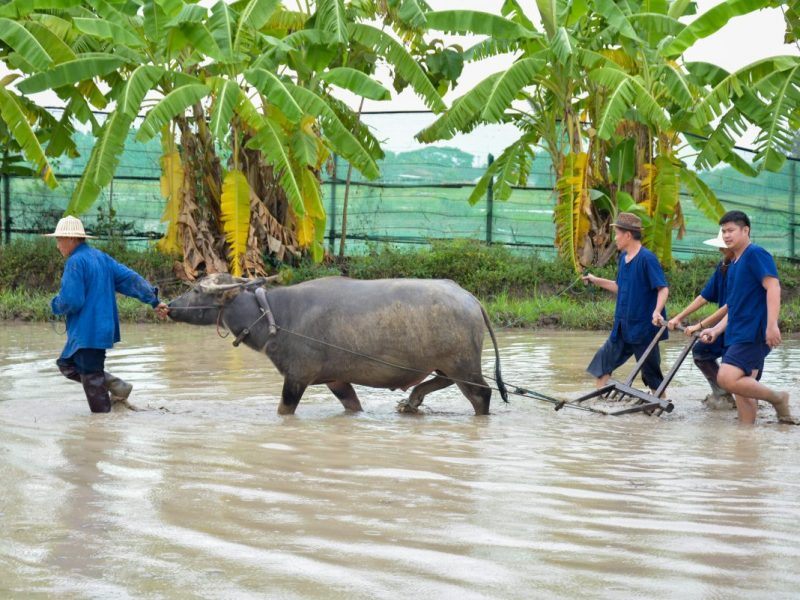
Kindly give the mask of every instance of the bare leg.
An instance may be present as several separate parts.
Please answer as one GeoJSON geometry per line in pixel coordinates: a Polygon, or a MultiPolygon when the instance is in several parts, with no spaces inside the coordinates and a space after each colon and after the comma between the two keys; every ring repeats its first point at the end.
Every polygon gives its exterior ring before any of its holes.
{"type": "MultiPolygon", "coordinates": [[[[750,399],[767,401],[772,404],[780,421],[793,422],[789,407],[789,392],[777,391],[771,389],[757,381],[754,376],[745,376],[744,372],[737,367],[725,363],[721,365],[718,377],[718,382],[721,387],[739,397],[750,399]]],[[[739,403],[737,397],[737,410],[739,403]]]]}
{"type": "Polygon", "coordinates": [[[306,385],[295,382],[285,379],[282,391],[281,401],[278,406],[277,412],[281,415],[289,415],[294,414],[301,398],[306,388],[306,385]]]}
{"type": "Polygon", "coordinates": [[[607,384],[610,377],[610,374],[606,374],[602,376],[597,378],[595,384],[598,389],[606,385],[607,384]]]}
{"type": "Polygon", "coordinates": [[[754,424],[757,416],[757,400],[739,395],[735,395],[735,400],[738,419],[742,424],[754,424]]]}
{"type": "Polygon", "coordinates": [[[355,391],[351,384],[346,382],[335,381],[327,384],[329,388],[340,401],[345,409],[351,411],[358,412],[363,410],[359,400],[355,391]]]}

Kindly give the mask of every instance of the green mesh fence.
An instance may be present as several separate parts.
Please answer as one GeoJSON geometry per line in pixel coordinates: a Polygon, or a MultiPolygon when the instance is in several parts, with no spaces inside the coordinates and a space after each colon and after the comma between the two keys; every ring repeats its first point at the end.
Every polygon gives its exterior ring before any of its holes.
{"type": "MultiPolygon", "coordinates": [[[[419,145],[412,137],[434,119],[430,113],[365,114],[364,119],[388,150],[380,164],[382,176],[378,181],[366,181],[353,169],[347,199],[346,254],[365,252],[371,245],[382,243],[424,245],[435,239],[472,238],[548,255],[553,254],[553,179],[550,161],[544,151],[537,154],[527,188],[516,190],[509,201],[493,201],[491,191],[473,207],[466,203],[476,181],[482,174],[491,155],[498,155],[517,135],[511,126],[488,126],[432,146],[419,145]]],[[[162,235],[166,227],[160,220],[164,204],[159,191],[159,159],[161,151],[158,141],[143,144],[136,142],[132,131],[112,185],[103,190],[98,202],[82,217],[88,228],[103,235],[123,236],[133,244],[146,244],[162,235]]],[[[742,209],[751,216],[754,240],[779,257],[797,257],[800,251],[796,246],[795,198],[798,186],[797,161],[789,160],[780,173],[765,173],[751,179],[726,166],[701,175],[728,209],[742,209]]],[[[52,191],[35,178],[5,177],[1,188],[3,240],[52,231],[65,208],[87,160],[94,139],[89,135],[77,136],[81,157],[74,159],[61,158],[54,164],[60,186],[52,191]]],[[[343,159],[336,159],[335,177],[325,174],[323,189],[328,217],[327,241],[334,253],[339,251],[349,165],[343,159]]],[[[698,252],[715,252],[700,242],[716,235],[719,227],[699,213],[688,196],[681,199],[687,228],[683,239],[674,241],[675,256],[681,259],[698,252]]]]}

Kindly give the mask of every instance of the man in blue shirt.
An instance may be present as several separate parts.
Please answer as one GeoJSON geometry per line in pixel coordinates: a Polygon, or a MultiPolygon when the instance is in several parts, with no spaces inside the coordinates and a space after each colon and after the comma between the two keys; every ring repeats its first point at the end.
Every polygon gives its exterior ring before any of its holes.
{"type": "MultiPolygon", "coordinates": [[[[616,246],[620,252],[617,277],[614,281],[587,274],[583,278],[586,283],[597,285],[617,295],[613,327],[610,336],[594,357],[586,371],[596,377],[597,388],[605,385],[613,371],[634,355],[639,359],[658,331],[661,319],[666,319],[665,306],[668,294],[668,286],[662,269],[655,255],[641,245],[642,219],[630,213],[620,213],[614,225],[616,246]]],[[[663,376],[660,366],[660,352],[657,344],[642,366],[642,378],[646,386],[655,392],[662,382],[663,376]]]]}
{"type": "MultiPolygon", "coordinates": [[[[721,229],[718,236],[702,242],[707,245],[718,248],[723,258],[717,265],[712,275],[699,295],[683,310],[668,321],[669,330],[674,330],[684,319],[709,302],[715,303],[720,307],[724,307],[726,303],[727,281],[727,271],[733,258],[733,253],[724,243],[721,229]]],[[[733,396],[721,388],[717,382],[719,367],[717,360],[724,354],[724,335],[722,335],[711,344],[707,344],[701,340],[697,341],[692,350],[693,358],[695,364],[707,380],[713,392],[706,397],[705,401],[708,406],[718,404],[728,408],[734,408],[735,404],[733,396]]],[[[717,318],[713,315],[694,325],[686,327],[685,332],[688,337],[722,319],[723,314],[717,318]]]]}
{"type": "Polygon", "coordinates": [[[724,241],[734,255],[727,277],[727,314],[717,325],[702,332],[702,339],[710,344],[724,332],[726,347],[718,377],[719,386],[735,394],[738,416],[742,423],[751,424],[755,422],[757,411],[757,400],[763,400],[773,404],[780,422],[795,422],[790,413],[788,392],[773,390],[760,383],[765,357],[782,342],[778,321],[780,309],[780,285],[775,261],[768,252],[750,241],[750,219],[742,211],[728,211],[720,221],[724,241]]]}
{"type": "Polygon", "coordinates": [[[162,319],[166,317],[169,308],[158,300],[158,290],[135,272],[104,253],[87,245],[84,240],[93,236],[87,236],[80,220],[71,215],[60,220],[54,233],[46,236],[56,238],[58,250],[66,259],[59,294],[50,302],[54,315],[65,315],[67,324],[67,342],[57,362],[60,372],[69,379],[81,383],[92,412],[109,412],[111,407],[110,391],[115,400],[126,400],[132,389],[131,385],[104,371],[106,350],[121,338],[115,292],[119,292],[151,305],[162,319]]]}

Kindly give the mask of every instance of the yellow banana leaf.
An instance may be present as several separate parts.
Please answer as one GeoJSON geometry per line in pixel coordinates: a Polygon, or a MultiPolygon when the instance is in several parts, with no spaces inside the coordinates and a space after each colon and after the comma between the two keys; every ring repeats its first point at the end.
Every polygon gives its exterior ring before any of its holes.
{"type": "Polygon", "coordinates": [[[307,168],[303,168],[300,179],[302,196],[306,214],[315,219],[325,219],[325,211],[323,207],[320,192],[320,183],[314,172],[307,168]]]}
{"type": "Polygon", "coordinates": [[[598,51],[598,53],[604,56],[624,69],[627,73],[634,73],[638,71],[637,65],[637,61],[625,51],[621,49],[603,49],[598,51]]]}
{"type": "Polygon", "coordinates": [[[229,248],[229,257],[231,272],[234,276],[242,276],[242,258],[246,255],[250,218],[250,187],[244,174],[237,170],[232,170],[225,175],[222,188],[221,205],[221,217],[226,238],[229,248]]]}
{"type": "Polygon", "coordinates": [[[167,201],[160,221],[169,223],[164,237],[157,243],[157,247],[164,253],[179,253],[183,251],[177,228],[182,196],[184,175],[180,154],[175,147],[174,141],[168,136],[172,135],[167,130],[166,135],[162,135],[162,143],[164,150],[161,159],[161,173],[160,184],[161,194],[167,201]]]}
{"type": "Polygon", "coordinates": [[[654,214],[657,203],[657,199],[654,192],[654,183],[656,175],[656,166],[651,163],[644,163],[642,167],[644,174],[641,180],[641,190],[642,196],[638,204],[643,207],[648,217],[650,217],[654,214]]]}
{"type": "Polygon", "coordinates": [[[645,221],[643,236],[643,242],[649,249],[655,253],[663,265],[668,266],[672,263],[672,230],[677,227],[682,230],[683,220],[679,197],[680,188],[679,169],[668,156],[657,156],[652,163],[647,163],[643,165],[645,175],[642,180],[642,198],[639,203],[645,210],[648,217],[645,221]]]}
{"type": "Polygon", "coordinates": [[[589,242],[590,222],[589,217],[591,204],[587,182],[587,174],[586,170],[588,155],[584,152],[576,154],[572,153],[565,156],[561,177],[557,183],[558,198],[554,214],[556,225],[556,243],[559,249],[559,254],[570,261],[577,272],[581,270],[579,258],[585,245],[589,242]]]}
{"type": "Polygon", "coordinates": [[[315,227],[312,218],[308,215],[304,215],[298,218],[297,225],[297,239],[299,244],[303,247],[309,247],[314,240],[315,234],[315,227]]]}

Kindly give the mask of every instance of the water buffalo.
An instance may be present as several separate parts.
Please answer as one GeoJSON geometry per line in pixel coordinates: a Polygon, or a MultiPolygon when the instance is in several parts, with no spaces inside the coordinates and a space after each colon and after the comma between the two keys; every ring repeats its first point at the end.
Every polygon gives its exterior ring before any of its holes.
{"type": "Polygon", "coordinates": [[[267,355],[285,379],[278,414],[293,414],[307,386],[325,383],[347,410],[361,411],[361,405],[352,384],[391,389],[413,389],[408,400],[399,406],[402,411],[415,412],[427,394],[455,383],[472,404],[476,414],[488,414],[491,391],[481,373],[481,356],[485,324],[494,343],[496,380],[503,399],[508,400],[501,376],[496,340],[485,311],[476,298],[452,281],[405,279],[358,280],[341,277],[327,277],[290,286],[261,287],[258,280],[251,281],[217,273],[200,280],[194,288],[169,303],[169,316],[176,321],[200,325],[221,324],[247,346],[267,355]]]}

